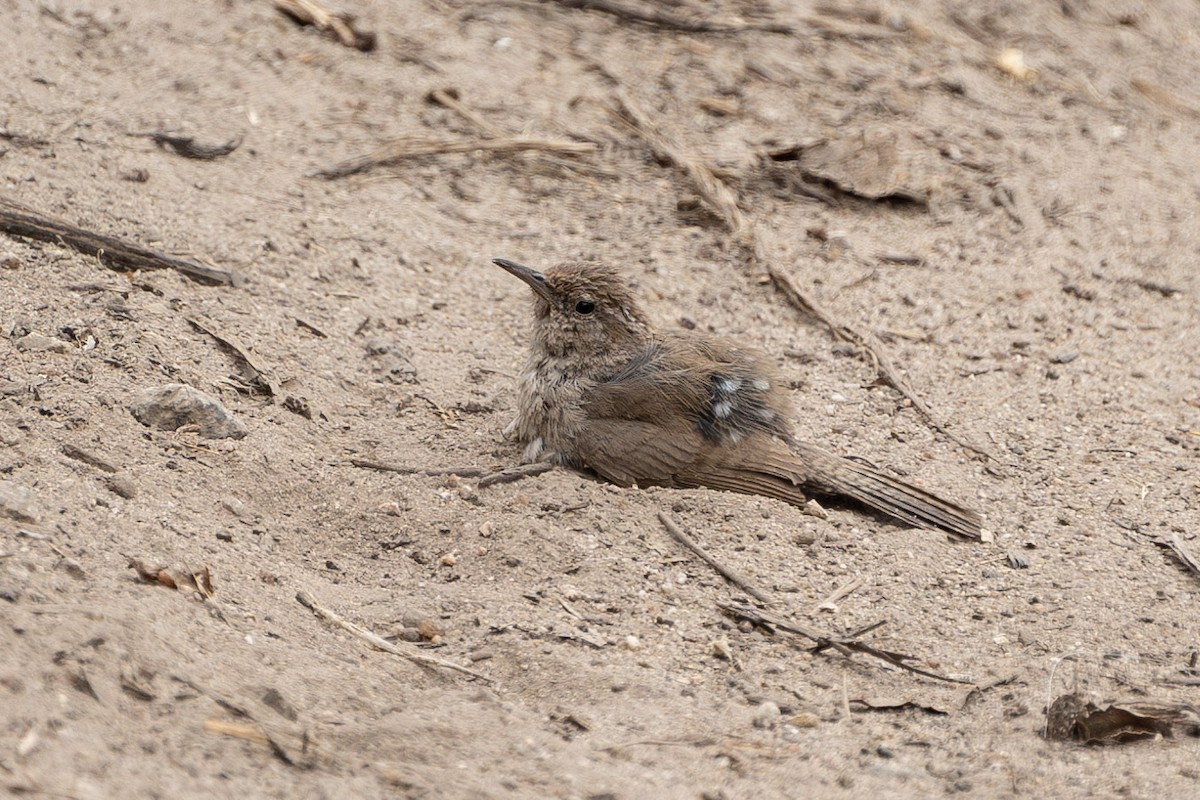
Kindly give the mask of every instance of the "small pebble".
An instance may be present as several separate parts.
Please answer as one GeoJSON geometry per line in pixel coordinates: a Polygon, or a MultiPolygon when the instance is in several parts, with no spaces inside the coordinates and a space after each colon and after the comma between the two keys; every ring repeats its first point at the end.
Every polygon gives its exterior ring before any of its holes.
{"type": "Polygon", "coordinates": [[[755,728],[768,729],[776,727],[779,723],[781,719],[781,710],[777,704],[768,700],[760,704],[755,710],[752,721],[755,728]]]}
{"type": "Polygon", "coordinates": [[[713,655],[724,660],[732,660],[733,656],[731,648],[727,639],[722,638],[714,641],[712,644],[713,655]]]}
{"type": "Polygon", "coordinates": [[[1051,363],[1060,364],[1067,364],[1072,362],[1078,358],[1080,354],[1078,351],[1066,351],[1053,355],[1050,359],[1051,363]]]}

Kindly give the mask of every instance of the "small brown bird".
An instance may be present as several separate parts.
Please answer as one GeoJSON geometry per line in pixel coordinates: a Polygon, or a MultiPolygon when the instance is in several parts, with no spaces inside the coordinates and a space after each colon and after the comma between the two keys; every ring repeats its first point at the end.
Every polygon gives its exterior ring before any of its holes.
{"type": "Polygon", "coordinates": [[[505,431],[525,445],[525,462],[547,461],[592,472],[621,486],[707,487],[772,497],[802,506],[808,493],[844,496],[910,524],[980,538],[980,515],[855,461],[845,459],[793,437],[786,393],[762,354],[722,339],[691,332],[667,333],[656,331],[621,274],[609,266],[584,262],[564,263],[541,273],[506,259],[493,262],[529,285],[534,295],[534,326],[531,354],[519,388],[518,415],[505,431]]]}

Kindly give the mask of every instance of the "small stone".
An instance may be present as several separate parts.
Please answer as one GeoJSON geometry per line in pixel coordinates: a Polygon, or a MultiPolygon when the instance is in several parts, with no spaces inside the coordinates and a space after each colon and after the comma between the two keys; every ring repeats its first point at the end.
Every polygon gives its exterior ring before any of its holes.
{"type": "Polygon", "coordinates": [[[733,656],[730,644],[727,639],[723,638],[714,641],[712,644],[713,655],[721,659],[732,661],[733,656]]]}
{"type": "Polygon", "coordinates": [[[441,565],[448,567],[452,567],[456,565],[457,561],[456,556],[452,553],[448,553],[443,555],[441,559],[441,565]]]}
{"type": "Polygon", "coordinates": [[[68,348],[67,343],[59,339],[35,333],[31,333],[16,340],[15,345],[20,350],[28,352],[41,352],[66,353],[68,348]]]}
{"type": "Polygon", "coordinates": [[[776,727],[780,722],[782,715],[779,706],[775,703],[768,700],[760,704],[755,710],[752,720],[753,726],[760,729],[770,729],[776,727]]]}
{"type": "Polygon", "coordinates": [[[641,643],[637,636],[631,634],[626,636],[622,644],[625,649],[632,651],[636,651],[641,649],[641,643]]]}
{"type": "Polygon", "coordinates": [[[137,493],[137,489],[136,485],[129,477],[122,475],[113,475],[106,478],[105,482],[110,491],[126,499],[133,499],[137,493]]]}
{"type": "Polygon", "coordinates": [[[814,499],[809,499],[806,503],[803,509],[803,513],[821,519],[828,519],[828,512],[814,499]]]}
{"type": "Polygon", "coordinates": [[[10,481],[0,481],[0,516],[6,516],[21,521],[36,523],[40,520],[41,511],[37,504],[34,492],[26,486],[10,481]]]}
{"type": "Polygon", "coordinates": [[[239,518],[245,518],[247,514],[246,506],[243,501],[235,497],[222,498],[221,505],[229,512],[239,518]]]}
{"type": "Polygon", "coordinates": [[[227,438],[241,439],[247,435],[246,427],[216,399],[192,387],[180,384],[168,384],[159,388],[144,391],[129,409],[134,417],[148,427],[174,431],[184,426],[194,426],[201,437],[214,439],[227,438]]]}
{"type": "Polygon", "coordinates": [[[1056,364],[1067,364],[1072,362],[1078,358],[1080,354],[1078,351],[1066,351],[1055,354],[1050,358],[1050,362],[1056,364]]]}

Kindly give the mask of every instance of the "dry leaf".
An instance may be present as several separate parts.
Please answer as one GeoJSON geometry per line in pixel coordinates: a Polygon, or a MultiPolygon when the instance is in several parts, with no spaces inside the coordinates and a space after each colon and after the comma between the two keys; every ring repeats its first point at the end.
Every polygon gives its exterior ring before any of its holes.
{"type": "Polygon", "coordinates": [[[1178,733],[1200,737],[1200,709],[1185,705],[1141,703],[1112,704],[1103,709],[1083,696],[1072,693],[1058,697],[1047,710],[1046,738],[1059,741],[1073,740],[1088,744],[1121,744],[1149,738],[1171,738],[1178,733]]]}
{"type": "Polygon", "coordinates": [[[158,583],[177,590],[198,592],[203,598],[208,599],[214,596],[215,592],[209,569],[206,565],[199,569],[192,569],[182,565],[170,567],[161,567],[149,566],[141,560],[128,558],[128,566],[134,569],[141,580],[151,583],[158,583]]]}

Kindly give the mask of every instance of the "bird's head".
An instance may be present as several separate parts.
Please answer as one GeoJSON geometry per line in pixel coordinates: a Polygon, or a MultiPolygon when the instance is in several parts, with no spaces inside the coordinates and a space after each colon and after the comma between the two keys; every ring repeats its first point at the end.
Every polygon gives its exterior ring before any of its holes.
{"type": "Polygon", "coordinates": [[[493,259],[494,263],[526,283],[533,291],[535,322],[535,346],[544,347],[548,354],[604,361],[644,344],[651,334],[651,323],[640,307],[628,283],[620,272],[614,268],[596,262],[566,262],[540,272],[505,259],[493,259]]]}

